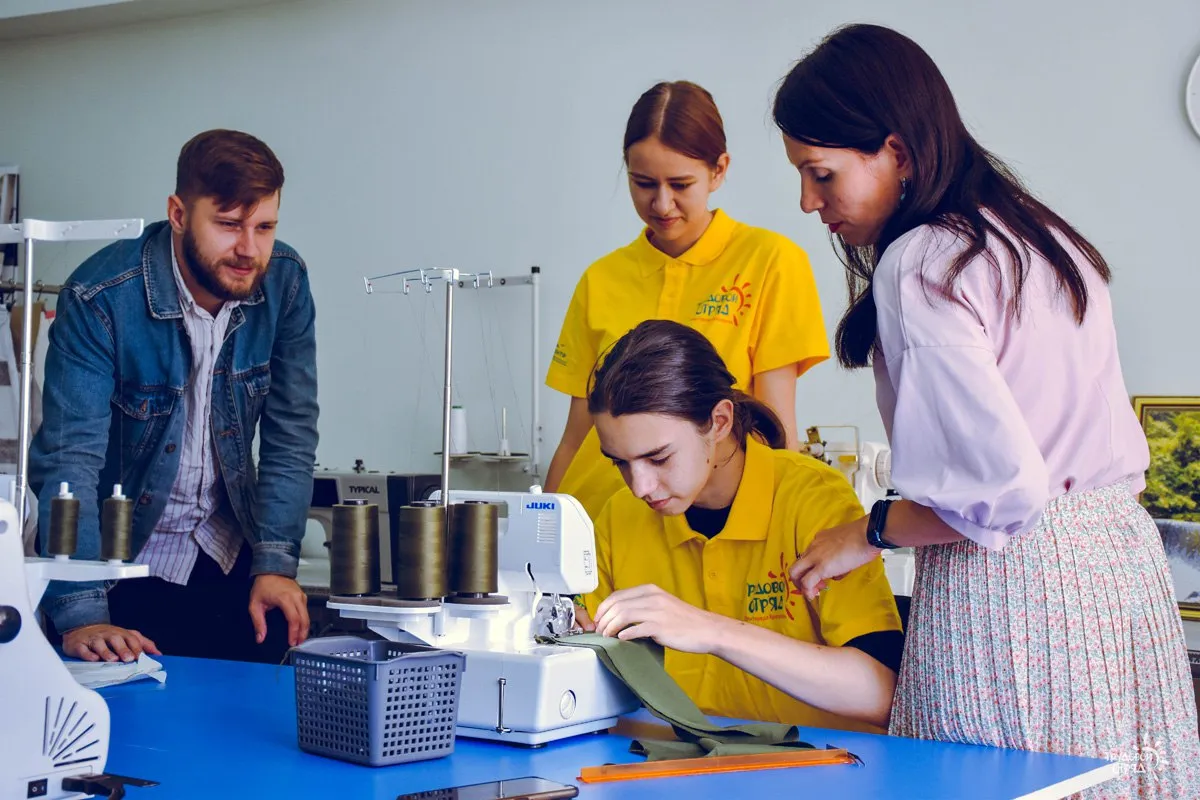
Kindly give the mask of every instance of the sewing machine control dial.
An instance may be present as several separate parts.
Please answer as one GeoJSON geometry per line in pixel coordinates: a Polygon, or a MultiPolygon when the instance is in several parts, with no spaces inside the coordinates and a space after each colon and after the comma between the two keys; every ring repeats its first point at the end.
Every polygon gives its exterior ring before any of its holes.
{"type": "Polygon", "coordinates": [[[11,606],[0,606],[0,644],[5,644],[14,640],[20,631],[22,622],[21,616],[18,610],[11,606]]]}
{"type": "Polygon", "coordinates": [[[560,699],[560,706],[559,711],[563,719],[569,719],[575,714],[577,703],[576,697],[573,691],[567,690],[560,699]]]}

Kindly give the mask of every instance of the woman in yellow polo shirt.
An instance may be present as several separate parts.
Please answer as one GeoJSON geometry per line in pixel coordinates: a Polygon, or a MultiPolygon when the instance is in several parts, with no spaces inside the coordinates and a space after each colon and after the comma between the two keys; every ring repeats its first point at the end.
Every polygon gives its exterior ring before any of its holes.
{"type": "Polygon", "coordinates": [[[735,389],[735,379],[708,340],[694,329],[667,320],[645,321],[616,342],[597,371],[588,401],[602,449],[629,486],[611,497],[596,521],[597,590],[583,598],[597,633],[626,639],[650,637],[666,648],[665,669],[707,714],[814,726],[877,730],[887,726],[903,642],[895,600],[878,558],[836,580],[810,603],[790,585],[787,569],[820,530],[859,518],[863,510],[847,480],[833,468],[811,457],[782,449],[782,425],[768,407],[735,389]]]}
{"type": "Polygon", "coordinates": [[[723,183],[729,164],[722,119],[709,93],[693,83],[660,83],[643,94],[631,111],[624,138],[624,152],[633,204],[646,227],[636,240],[590,265],[575,289],[547,375],[547,385],[572,397],[565,430],[549,468],[544,488],[574,495],[593,518],[622,484],[619,473],[601,456],[584,397],[598,356],[624,333],[646,319],[671,319],[699,330],[713,343],[736,378],[738,387],[771,407],[783,421],[790,448],[796,448],[795,384],[798,377],[830,354],[814,278],[805,252],[782,235],[734,221],[721,210],[708,210],[709,196],[723,183]]]}

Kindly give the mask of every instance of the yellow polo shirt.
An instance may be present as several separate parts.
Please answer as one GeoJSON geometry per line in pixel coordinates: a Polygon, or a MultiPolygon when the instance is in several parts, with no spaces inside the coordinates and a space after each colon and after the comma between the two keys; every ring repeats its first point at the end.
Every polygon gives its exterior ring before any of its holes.
{"type": "MultiPolygon", "coordinates": [[[[690,529],[684,515],[662,517],[626,489],[614,496],[601,512],[595,528],[599,583],[597,590],[584,598],[588,612],[594,616],[601,601],[614,591],[652,583],[694,606],[772,630],[797,640],[839,646],[870,632],[901,630],[896,603],[879,558],[834,582],[811,604],[791,585],[786,571],[819,531],[860,518],[864,512],[847,480],[833,468],[807,455],[768,448],[752,439],[748,441],[743,477],[724,529],[711,540],[690,529]]],[[[708,715],[813,726],[879,732],[878,728],[814,708],[791,697],[717,657],[666,650],[665,669],[708,715]]]]}
{"type": "MultiPolygon", "coordinates": [[[[588,268],[575,289],[546,378],[547,385],[572,397],[585,398],[599,356],[625,333],[647,319],[669,319],[698,329],[712,342],[743,391],[753,393],[753,375],[794,364],[798,376],[831,355],[814,278],[806,253],[783,235],[737,222],[718,209],[703,236],[678,259],[665,255],[648,241],[645,230],[634,242],[607,255],[588,268]]],[[[593,429],[574,458],[558,490],[575,496],[594,519],[610,497],[625,486],[618,471],[600,452],[598,439],[593,429]]]]}

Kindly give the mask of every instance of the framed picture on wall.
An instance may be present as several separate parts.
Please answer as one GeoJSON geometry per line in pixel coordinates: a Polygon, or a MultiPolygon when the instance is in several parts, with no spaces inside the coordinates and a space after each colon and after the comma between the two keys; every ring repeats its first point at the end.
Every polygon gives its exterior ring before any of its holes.
{"type": "Polygon", "coordinates": [[[1146,488],[1141,500],[1154,519],[1162,536],[1181,612],[1185,619],[1200,621],[1200,397],[1135,396],[1132,403],[1148,439],[1151,459],[1146,488]]]}

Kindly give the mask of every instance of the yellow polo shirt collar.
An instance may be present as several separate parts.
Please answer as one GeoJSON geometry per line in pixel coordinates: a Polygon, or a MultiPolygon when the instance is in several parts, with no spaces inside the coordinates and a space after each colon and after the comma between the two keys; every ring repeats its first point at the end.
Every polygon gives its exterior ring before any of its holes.
{"type": "MultiPolygon", "coordinates": [[[[772,450],[750,436],[747,441],[745,463],[741,480],[725,526],[715,539],[751,541],[762,541],[767,539],[769,521],[773,512],[775,481],[775,461],[772,450]]],[[[664,531],[670,547],[676,547],[694,538],[707,539],[703,535],[695,532],[688,525],[684,514],[664,517],[664,531]]]]}
{"type": "Polygon", "coordinates": [[[693,266],[703,266],[716,260],[729,244],[736,227],[736,222],[720,209],[716,209],[708,227],[697,242],[677,258],[672,258],[656,248],[649,240],[649,228],[644,228],[635,245],[636,253],[642,267],[642,274],[646,275],[663,268],[667,263],[673,261],[693,266]]]}

